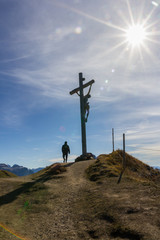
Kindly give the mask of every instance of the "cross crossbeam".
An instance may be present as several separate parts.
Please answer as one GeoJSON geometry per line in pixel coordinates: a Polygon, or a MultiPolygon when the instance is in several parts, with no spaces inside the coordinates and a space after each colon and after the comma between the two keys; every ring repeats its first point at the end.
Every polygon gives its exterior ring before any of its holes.
{"type": "MultiPolygon", "coordinates": [[[[94,80],[92,80],[87,83],[83,85],[83,89],[91,85],[96,81],[94,80]]],[[[79,87],[75,89],[71,91],[70,90],[70,95],[74,95],[73,94],[78,92],[79,90],[80,92],[80,87],[79,87]]]]}

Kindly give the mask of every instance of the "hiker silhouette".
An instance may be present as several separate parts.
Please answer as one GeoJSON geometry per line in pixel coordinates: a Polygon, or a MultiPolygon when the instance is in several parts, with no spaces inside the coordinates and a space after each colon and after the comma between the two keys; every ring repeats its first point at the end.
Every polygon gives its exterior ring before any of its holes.
{"type": "Polygon", "coordinates": [[[65,141],[64,146],[63,144],[62,148],[63,162],[66,162],[67,164],[68,156],[68,152],[70,155],[70,149],[67,143],[67,141],[65,141]]]}

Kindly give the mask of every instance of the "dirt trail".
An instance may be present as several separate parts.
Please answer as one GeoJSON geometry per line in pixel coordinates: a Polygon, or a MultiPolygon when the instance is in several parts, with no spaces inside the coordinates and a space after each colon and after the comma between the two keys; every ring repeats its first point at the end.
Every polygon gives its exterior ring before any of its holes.
{"type": "Polygon", "coordinates": [[[57,239],[61,240],[61,239],[65,240],[80,239],[77,234],[77,230],[75,227],[76,221],[78,225],[78,220],[76,220],[75,213],[73,213],[73,206],[75,202],[79,200],[79,191],[83,188],[89,188],[90,182],[86,180],[84,176],[84,172],[87,167],[95,161],[83,161],[85,162],[80,162],[69,164],[68,163],[67,172],[63,174],[60,178],[56,180],[54,179],[45,184],[48,185],[51,197],[49,201],[50,213],[47,212],[43,215],[39,224],[36,224],[36,230],[33,235],[33,239],[50,240],[57,239]]]}

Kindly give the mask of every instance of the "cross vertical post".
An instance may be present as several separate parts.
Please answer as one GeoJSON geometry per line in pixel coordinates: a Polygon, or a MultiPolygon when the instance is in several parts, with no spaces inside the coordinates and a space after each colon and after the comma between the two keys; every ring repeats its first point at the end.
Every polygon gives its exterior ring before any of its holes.
{"type": "Polygon", "coordinates": [[[79,73],[79,87],[76,88],[71,91],[70,90],[70,95],[72,95],[76,93],[80,98],[80,107],[81,123],[81,127],[82,145],[82,155],[86,155],[87,153],[86,133],[86,123],[88,119],[89,111],[90,108],[88,100],[91,96],[90,93],[92,85],[95,81],[93,79],[90,81],[84,84],[83,85],[83,81],[86,79],[84,78],[82,73],[79,73]],[[89,87],[88,93],[84,96],[84,94],[83,89],[89,87]]]}
{"type": "Polygon", "coordinates": [[[82,154],[86,154],[87,152],[86,136],[86,131],[85,116],[84,102],[83,98],[84,100],[83,87],[83,82],[85,79],[83,78],[83,74],[81,73],[79,73],[79,80],[80,96],[80,103],[81,119],[81,127],[82,143],[82,154]]]}

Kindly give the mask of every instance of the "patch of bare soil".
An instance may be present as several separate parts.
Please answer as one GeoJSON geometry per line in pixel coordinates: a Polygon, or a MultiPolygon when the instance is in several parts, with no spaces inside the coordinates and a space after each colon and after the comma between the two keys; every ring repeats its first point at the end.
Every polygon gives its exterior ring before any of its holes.
{"type": "MultiPolygon", "coordinates": [[[[62,164],[68,170],[57,175],[44,175],[36,177],[29,176],[24,178],[8,179],[0,179],[0,223],[6,226],[23,239],[30,240],[75,240],[84,239],[89,240],[93,239],[108,240],[116,239],[147,240],[160,240],[160,184],[136,182],[127,178],[123,178],[120,184],[117,184],[117,177],[106,178],[97,183],[89,181],[85,175],[85,169],[96,160],[78,162],[71,164],[62,164]]],[[[13,240],[18,239],[0,227],[0,239],[7,240],[9,239],[13,240]]]]}

